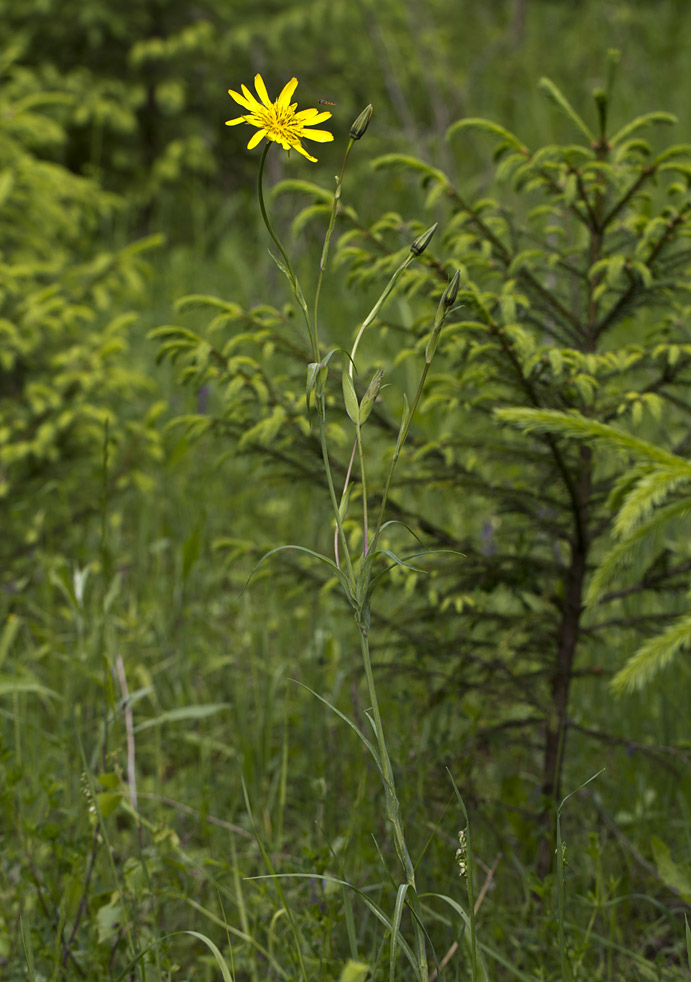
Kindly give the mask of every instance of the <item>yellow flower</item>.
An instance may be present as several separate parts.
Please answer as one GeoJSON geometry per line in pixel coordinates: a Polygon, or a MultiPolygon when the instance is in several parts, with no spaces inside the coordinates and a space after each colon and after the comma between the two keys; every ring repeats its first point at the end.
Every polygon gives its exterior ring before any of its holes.
{"type": "Polygon", "coordinates": [[[260,103],[243,83],[241,94],[229,89],[229,94],[239,105],[248,110],[248,113],[237,118],[227,121],[226,125],[235,125],[245,122],[258,128],[258,132],[253,135],[248,144],[248,150],[256,147],[264,137],[279,144],[286,150],[294,149],[311,161],[316,163],[316,158],[310,155],[303,147],[301,141],[305,138],[324,143],[333,141],[333,135],[328,131],[319,129],[307,130],[307,129],[332,117],[330,112],[321,112],[316,109],[307,109],[296,113],[297,103],[289,103],[299,81],[294,77],[286,84],[276,101],[272,103],[269,98],[266,87],[261,75],[257,74],[254,80],[255,87],[261,101],[260,103]]]}

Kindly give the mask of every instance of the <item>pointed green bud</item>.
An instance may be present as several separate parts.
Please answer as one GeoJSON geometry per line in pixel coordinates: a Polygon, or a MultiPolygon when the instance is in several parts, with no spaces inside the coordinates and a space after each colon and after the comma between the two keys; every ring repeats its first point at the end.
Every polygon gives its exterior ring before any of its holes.
{"type": "Polygon", "coordinates": [[[416,256],[420,255],[424,252],[432,238],[438,226],[436,222],[433,226],[416,238],[410,247],[410,251],[416,256]]]}
{"type": "Polygon", "coordinates": [[[451,308],[455,302],[458,292],[460,281],[460,270],[457,270],[449,284],[447,286],[442,297],[442,303],[445,308],[451,308]]]}
{"type": "Polygon", "coordinates": [[[360,404],[360,425],[364,424],[370,414],[380,392],[383,375],[383,370],[378,370],[373,377],[364,395],[360,404]]]}
{"type": "Polygon", "coordinates": [[[350,129],[350,137],[355,140],[359,140],[365,133],[368,127],[373,111],[373,106],[371,103],[362,111],[353,123],[350,129]]]}

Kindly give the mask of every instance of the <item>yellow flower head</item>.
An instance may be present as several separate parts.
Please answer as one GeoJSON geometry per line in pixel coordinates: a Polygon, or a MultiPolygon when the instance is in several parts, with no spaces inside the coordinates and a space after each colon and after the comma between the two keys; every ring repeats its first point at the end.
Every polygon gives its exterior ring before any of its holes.
{"type": "Polygon", "coordinates": [[[305,138],[324,143],[333,141],[333,135],[329,131],[318,129],[306,129],[331,118],[332,113],[309,108],[296,113],[297,103],[289,103],[299,81],[294,77],[286,84],[276,101],[272,103],[269,98],[266,87],[261,75],[257,74],[254,80],[255,87],[261,102],[256,99],[245,85],[241,85],[242,95],[230,89],[228,94],[249,113],[228,121],[226,125],[235,125],[245,122],[258,128],[248,143],[248,149],[252,149],[259,144],[264,137],[279,144],[286,150],[294,149],[311,161],[316,163],[316,158],[310,155],[304,148],[301,141],[305,138]]]}

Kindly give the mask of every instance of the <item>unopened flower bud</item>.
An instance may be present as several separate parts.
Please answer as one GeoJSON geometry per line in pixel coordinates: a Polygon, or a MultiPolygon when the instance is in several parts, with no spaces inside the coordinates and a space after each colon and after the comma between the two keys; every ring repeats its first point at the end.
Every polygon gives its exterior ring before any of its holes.
{"type": "Polygon", "coordinates": [[[437,228],[438,224],[437,222],[433,226],[416,238],[410,247],[410,251],[416,256],[420,255],[424,252],[432,238],[437,228]]]}
{"type": "Polygon", "coordinates": [[[442,304],[447,308],[452,307],[455,302],[458,292],[460,281],[460,270],[457,270],[445,290],[442,297],[442,304]]]}
{"type": "Polygon", "coordinates": [[[373,377],[364,395],[360,404],[360,414],[359,418],[361,426],[367,420],[378,397],[381,387],[383,372],[382,370],[378,370],[373,377]]]}
{"type": "Polygon", "coordinates": [[[365,133],[368,127],[373,111],[373,106],[371,103],[362,111],[353,123],[350,130],[350,137],[355,140],[359,140],[365,133]]]}

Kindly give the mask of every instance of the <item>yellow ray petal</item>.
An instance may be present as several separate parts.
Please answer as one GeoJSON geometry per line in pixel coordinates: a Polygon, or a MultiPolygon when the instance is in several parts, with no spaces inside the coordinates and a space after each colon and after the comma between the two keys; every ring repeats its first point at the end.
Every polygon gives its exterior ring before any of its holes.
{"type": "Polygon", "coordinates": [[[267,131],[264,129],[259,129],[251,138],[247,146],[248,149],[252,149],[258,145],[261,141],[267,134],[267,131]]]}
{"type": "MultiPolygon", "coordinates": [[[[251,111],[254,111],[254,107],[252,103],[242,95],[234,91],[229,89],[228,93],[238,104],[251,111]]],[[[257,105],[254,99],[254,105],[257,105]]]]}
{"type": "Polygon", "coordinates": [[[317,158],[310,155],[302,146],[298,144],[293,144],[295,150],[296,150],[305,157],[312,162],[317,162],[317,158]]]}
{"type": "Polygon", "coordinates": [[[225,121],[225,125],[233,126],[248,121],[248,116],[241,116],[231,120],[225,121]]]}
{"type": "Polygon", "coordinates": [[[252,112],[263,112],[265,107],[259,102],[251,91],[243,83],[241,87],[243,95],[246,100],[246,103],[252,112]]]}
{"type": "MultiPolygon", "coordinates": [[[[304,121],[304,125],[308,125],[311,126],[317,123],[323,122],[332,117],[332,113],[328,112],[317,113],[309,117],[304,121]]],[[[296,119],[302,115],[298,113],[296,115],[296,119]]]]}
{"type": "Polygon", "coordinates": [[[272,104],[262,77],[260,74],[256,74],[254,80],[255,88],[261,100],[268,109],[272,104]]]}
{"type": "Polygon", "coordinates": [[[290,103],[290,99],[294,92],[298,84],[297,78],[293,77],[284,87],[277,100],[278,105],[282,107],[288,107],[290,103]]]}
{"type": "Polygon", "coordinates": [[[305,130],[302,134],[303,138],[307,138],[316,142],[330,142],[334,140],[333,134],[324,130],[305,130]]]}

